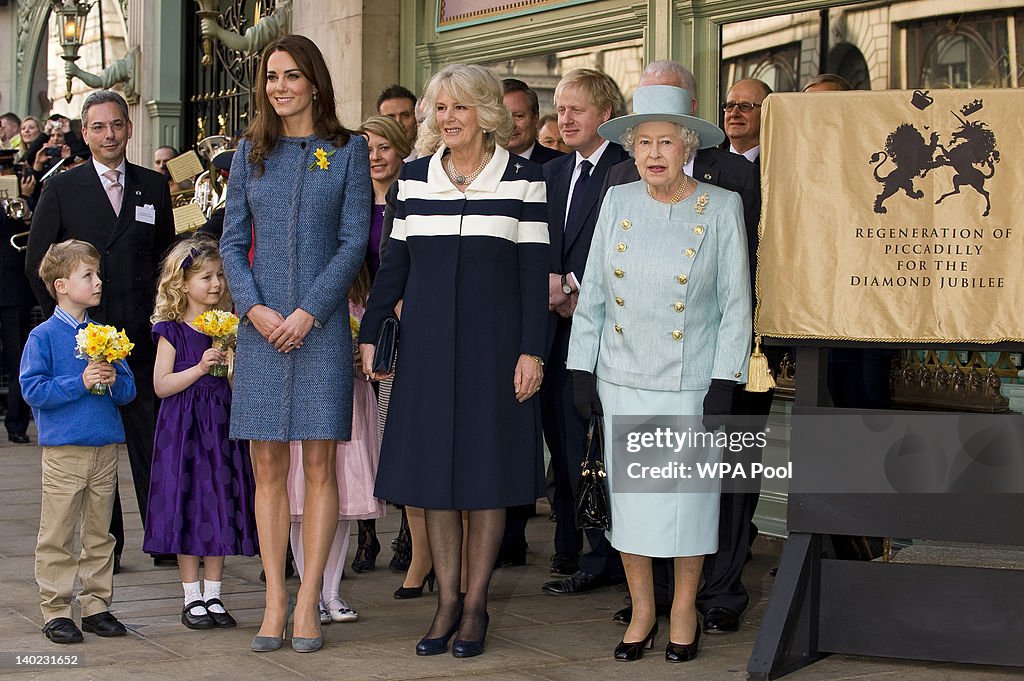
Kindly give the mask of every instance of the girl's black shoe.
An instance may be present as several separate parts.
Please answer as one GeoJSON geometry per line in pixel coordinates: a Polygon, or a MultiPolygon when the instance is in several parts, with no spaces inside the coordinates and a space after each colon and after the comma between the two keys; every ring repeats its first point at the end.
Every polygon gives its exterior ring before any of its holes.
{"type": "Polygon", "coordinates": [[[206,609],[206,603],[201,600],[195,600],[185,605],[182,611],[181,618],[181,622],[189,629],[201,630],[214,628],[216,625],[214,620],[206,609]],[[197,607],[202,607],[205,611],[199,615],[195,615],[191,613],[191,609],[197,607]]]}
{"type": "Polygon", "coordinates": [[[208,616],[213,620],[214,624],[217,628],[228,628],[235,627],[237,624],[234,618],[226,610],[222,601],[218,598],[214,598],[205,602],[207,610],[208,616]],[[218,613],[210,609],[213,605],[218,605],[225,609],[225,612],[218,613]]]}
{"type": "Polygon", "coordinates": [[[656,621],[649,633],[642,641],[628,643],[623,640],[616,647],[614,653],[614,659],[622,661],[635,661],[642,658],[644,649],[648,649],[653,648],[655,638],[658,632],[658,623],[656,621]]]}

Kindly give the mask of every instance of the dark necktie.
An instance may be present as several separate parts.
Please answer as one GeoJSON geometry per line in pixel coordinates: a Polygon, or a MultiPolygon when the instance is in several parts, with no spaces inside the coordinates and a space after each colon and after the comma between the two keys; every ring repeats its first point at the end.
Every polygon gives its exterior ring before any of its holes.
{"type": "Polygon", "coordinates": [[[565,232],[569,233],[571,228],[576,229],[579,227],[585,212],[582,205],[584,192],[585,193],[593,164],[587,160],[583,160],[580,164],[580,174],[574,186],[565,223],[565,232]]]}

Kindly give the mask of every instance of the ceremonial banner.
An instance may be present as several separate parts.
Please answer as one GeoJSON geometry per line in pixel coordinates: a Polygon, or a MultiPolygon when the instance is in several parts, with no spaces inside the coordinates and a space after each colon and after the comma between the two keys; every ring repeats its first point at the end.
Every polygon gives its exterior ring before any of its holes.
{"type": "Polygon", "coordinates": [[[907,342],[994,342],[1024,341],[1024,157],[1024,94],[1015,89],[974,90],[792,93],[770,95],[762,108],[762,217],[756,282],[758,297],[755,326],[758,333],[775,337],[907,342]]]}

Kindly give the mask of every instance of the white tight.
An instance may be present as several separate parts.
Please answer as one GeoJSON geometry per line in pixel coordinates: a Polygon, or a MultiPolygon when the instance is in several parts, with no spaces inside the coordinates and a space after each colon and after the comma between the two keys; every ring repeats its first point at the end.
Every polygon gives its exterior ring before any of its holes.
{"type": "MultiPolygon", "coordinates": [[[[340,584],[350,541],[350,521],[346,520],[338,522],[322,576],[321,593],[321,602],[326,604],[339,599],[340,584]]],[[[290,527],[290,539],[297,570],[301,579],[305,582],[302,542],[302,522],[291,522],[290,527]]]]}

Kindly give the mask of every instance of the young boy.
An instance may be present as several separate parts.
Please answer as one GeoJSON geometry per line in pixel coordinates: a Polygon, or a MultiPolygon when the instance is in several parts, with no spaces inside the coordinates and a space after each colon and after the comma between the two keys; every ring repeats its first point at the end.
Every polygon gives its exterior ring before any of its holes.
{"type": "Polygon", "coordinates": [[[43,632],[53,643],[80,643],[84,636],[71,618],[72,589],[77,574],[82,586],[78,596],[82,617],[82,629],[104,637],[125,635],[127,629],[108,611],[112,599],[114,538],[109,533],[116,481],[117,445],[126,439],[118,408],[136,397],[135,380],[126,363],[89,362],[75,356],[77,329],[89,321],[86,310],[100,303],[102,283],[99,277],[99,254],[91,244],[73,239],[52,245],[41,262],[39,274],[57,305],[53,315],[31,332],[21,359],[20,378],[24,398],[33,410],[42,452],[42,506],[36,551],[35,574],[42,601],[43,632]],[[81,526],[81,554],[77,559],[71,553],[75,527],[81,526]],[[106,394],[96,395],[89,390],[100,382],[108,387],[106,394]]]}

